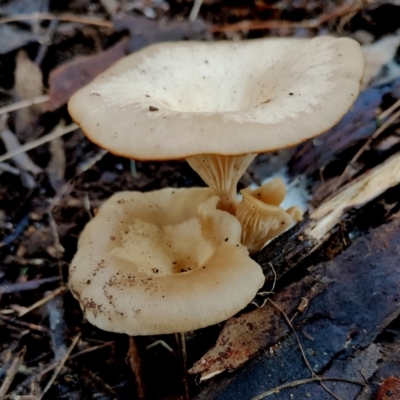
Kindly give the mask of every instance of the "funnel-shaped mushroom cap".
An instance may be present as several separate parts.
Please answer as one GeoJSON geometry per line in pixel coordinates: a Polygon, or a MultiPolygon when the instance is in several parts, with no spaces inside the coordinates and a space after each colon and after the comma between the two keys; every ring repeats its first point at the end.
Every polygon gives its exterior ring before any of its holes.
{"type": "Polygon", "coordinates": [[[122,59],[87,86],[76,93],[69,102],[69,113],[92,141],[114,153],[134,159],[177,159],[199,154],[236,155],[265,152],[294,145],[323,132],[339,121],[357,97],[363,72],[364,62],[360,46],[354,40],[346,38],[319,37],[312,39],[286,38],[261,39],[238,42],[177,42],[152,45],[122,59]]]}
{"type": "Polygon", "coordinates": [[[283,201],[286,194],[286,188],[284,183],[279,177],[252,191],[249,187],[240,191],[243,197],[237,208],[236,215],[242,225],[242,243],[248,247],[250,253],[254,253],[261,250],[267,242],[286,230],[296,221],[301,221],[302,217],[302,213],[301,209],[295,206],[285,210],[278,205],[283,201]]]}
{"type": "Polygon", "coordinates": [[[148,193],[124,192],[114,195],[102,206],[94,219],[87,224],[78,243],[78,251],[72,262],[70,270],[70,284],[72,292],[79,301],[89,321],[101,329],[133,335],[161,334],[193,330],[223,321],[235,314],[250,302],[265,280],[260,266],[249,258],[247,249],[240,242],[241,229],[239,221],[229,213],[215,209],[220,198],[211,195],[211,190],[204,188],[189,189],[165,189],[148,193]]]}

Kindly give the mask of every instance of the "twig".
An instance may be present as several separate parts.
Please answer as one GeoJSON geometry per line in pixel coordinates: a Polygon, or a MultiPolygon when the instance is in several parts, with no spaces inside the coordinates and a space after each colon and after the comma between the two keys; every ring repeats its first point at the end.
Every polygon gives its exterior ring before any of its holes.
{"type": "Polygon", "coordinates": [[[33,324],[18,320],[16,318],[10,317],[0,314],[0,320],[1,320],[12,325],[15,325],[23,328],[27,328],[31,330],[39,332],[48,334],[51,333],[49,329],[40,325],[33,324]]]}
{"type": "Polygon", "coordinates": [[[51,387],[62,368],[69,357],[70,354],[80,339],[81,333],[79,333],[73,340],[70,346],[66,352],[62,360],[61,359],[54,372],[54,373],[47,384],[38,400],[41,400],[50,388],[51,387]]]}
{"type": "Polygon", "coordinates": [[[176,356],[175,352],[165,341],[161,340],[158,340],[154,342],[147,346],[146,345],[146,350],[148,350],[156,346],[160,345],[167,349],[167,350],[175,356],[176,356]]]}
{"type": "Polygon", "coordinates": [[[276,394],[282,390],[314,382],[327,381],[336,381],[348,383],[357,385],[364,386],[364,384],[360,382],[340,378],[330,377],[312,377],[314,378],[309,378],[293,381],[274,388],[259,395],[250,400],[260,400],[273,394],[276,394]]]}
{"type": "Polygon", "coordinates": [[[276,29],[299,28],[308,28],[310,29],[317,28],[323,24],[333,19],[338,18],[357,10],[362,7],[361,3],[356,4],[348,3],[350,4],[345,4],[329,14],[323,15],[319,18],[312,20],[296,22],[286,21],[243,21],[236,23],[220,26],[211,26],[211,32],[228,32],[244,30],[253,30],[276,29]]]}
{"type": "Polygon", "coordinates": [[[22,362],[26,351],[26,350],[25,346],[15,357],[9,369],[7,370],[6,375],[3,382],[0,388],[0,399],[4,399],[14,379],[14,378],[18,371],[18,369],[22,362]]]}
{"type": "Polygon", "coordinates": [[[135,340],[132,336],[129,336],[129,350],[128,355],[131,368],[134,374],[137,386],[137,395],[139,399],[145,399],[145,390],[142,373],[142,364],[138,349],[135,340]]]}
{"type": "Polygon", "coordinates": [[[0,243],[0,248],[4,246],[7,246],[14,242],[24,231],[25,229],[29,224],[30,217],[27,213],[19,222],[12,233],[4,238],[0,243]]]}
{"type": "Polygon", "coordinates": [[[49,13],[33,13],[29,14],[21,14],[0,18],[0,24],[15,22],[22,22],[32,20],[58,20],[64,22],[73,22],[78,23],[98,26],[113,29],[113,24],[109,21],[103,19],[90,17],[83,17],[71,14],[64,14],[56,15],[49,13]]]}
{"type": "Polygon", "coordinates": [[[2,294],[6,294],[30,290],[34,290],[38,288],[42,285],[48,283],[57,281],[61,279],[61,277],[57,276],[53,277],[39,279],[29,280],[30,281],[16,283],[12,284],[8,284],[0,285],[0,295],[2,294]]]}
{"type": "Polygon", "coordinates": [[[0,156],[0,162],[5,161],[19,154],[26,152],[35,148],[54,139],[55,138],[60,137],[79,128],[76,124],[71,124],[64,127],[58,127],[48,134],[37,139],[31,142],[29,142],[21,146],[17,149],[13,151],[8,152],[0,156]]]}
{"type": "Polygon", "coordinates": [[[4,106],[0,108],[0,115],[6,114],[20,109],[26,108],[31,106],[48,102],[50,97],[49,95],[41,95],[30,99],[22,100],[9,105],[4,106]]]}
{"type": "Polygon", "coordinates": [[[190,13],[189,18],[190,21],[194,21],[197,17],[200,10],[202,4],[202,0],[194,0],[194,3],[190,13]]]}
{"type": "Polygon", "coordinates": [[[0,163],[0,173],[3,172],[8,172],[14,175],[20,175],[20,170],[14,167],[13,167],[6,163],[0,163]]]}
{"type": "Polygon", "coordinates": [[[269,294],[274,294],[275,284],[276,286],[277,277],[276,272],[271,262],[270,262],[267,264],[271,267],[274,277],[274,279],[272,287],[270,291],[266,292],[258,292],[257,295],[266,296],[271,295],[269,294]]]}
{"type": "MultiPolygon", "coordinates": [[[[318,377],[313,369],[309,363],[305,353],[303,347],[295,330],[291,322],[285,312],[274,302],[270,299],[268,299],[271,304],[281,313],[292,331],[295,337],[302,355],[304,361],[307,367],[310,371],[312,375],[313,378],[315,378],[319,379],[321,377],[318,377]]],[[[342,400],[337,396],[328,388],[321,382],[320,383],[321,385],[327,393],[328,393],[337,400],[342,400]]]]}
{"type": "MultiPolygon", "coordinates": [[[[335,192],[341,185],[346,178],[351,167],[352,167],[362,154],[369,146],[374,139],[375,139],[393,123],[400,117],[400,110],[399,110],[394,114],[374,132],[368,139],[365,143],[354,156],[346,167],[344,171],[334,186],[332,192],[335,192]]],[[[393,109],[399,108],[400,104],[395,103],[396,107],[395,108],[391,107],[393,109]]],[[[382,114],[385,114],[385,118],[388,115],[387,110],[382,114]]],[[[384,117],[379,116],[379,119],[383,119],[384,117]]]]}
{"type": "Polygon", "coordinates": [[[400,99],[399,99],[391,106],[380,114],[378,118],[379,120],[383,120],[384,119],[399,108],[400,106],[400,99]]]}
{"type": "Polygon", "coordinates": [[[47,29],[45,36],[42,41],[39,48],[34,61],[36,64],[40,66],[48,49],[49,45],[51,44],[51,40],[53,35],[57,28],[59,21],[58,19],[52,19],[47,29]]]}
{"type": "Polygon", "coordinates": [[[18,316],[21,317],[25,315],[40,306],[44,304],[53,298],[61,293],[66,290],[66,286],[62,286],[56,289],[48,295],[44,297],[30,306],[26,308],[25,307],[21,309],[22,310],[18,312],[18,316]]]}
{"type": "Polygon", "coordinates": [[[182,379],[184,392],[183,393],[183,399],[185,400],[189,400],[190,398],[189,394],[189,390],[187,378],[187,362],[186,341],[185,334],[183,333],[175,333],[175,337],[178,347],[181,361],[182,379]]]}
{"type": "Polygon", "coordinates": [[[106,342],[100,345],[94,346],[83,350],[70,356],[70,359],[73,359],[84,354],[90,353],[91,352],[96,351],[109,346],[113,346],[115,342],[113,341],[108,341],[110,342],[106,342]]]}

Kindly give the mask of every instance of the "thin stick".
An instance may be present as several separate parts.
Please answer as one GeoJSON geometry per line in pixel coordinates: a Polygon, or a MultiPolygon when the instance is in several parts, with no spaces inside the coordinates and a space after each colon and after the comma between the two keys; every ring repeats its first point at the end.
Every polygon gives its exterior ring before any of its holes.
{"type": "Polygon", "coordinates": [[[73,359],[84,354],[85,354],[102,349],[103,348],[114,345],[114,341],[110,341],[100,345],[94,346],[83,350],[70,356],[70,359],[73,359]]]}
{"type": "Polygon", "coordinates": [[[194,3],[190,13],[189,18],[190,21],[194,21],[197,17],[200,10],[202,4],[202,0],[194,0],[194,3]]]}
{"type": "Polygon", "coordinates": [[[73,340],[70,346],[66,352],[63,358],[57,366],[51,378],[44,389],[40,397],[39,396],[39,400],[41,400],[47,392],[51,387],[62,368],[69,357],[70,354],[80,339],[81,333],[79,333],[73,340]]]}
{"type": "Polygon", "coordinates": [[[22,362],[26,351],[26,350],[25,346],[15,357],[9,369],[7,370],[6,375],[2,384],[0,388],[0,399],[4,399],[14,379],[14,378],[18,371],[18,369],[22,362]]]}
{"type": "Polygon", "coordinates": [[[364,386],[364,384],[360,382],[340,378],[330,377],[312,377],[314,378],[309,378],[298,380],[288,383],[282,385],[274,388],[259,395],[250,400],[260,400],[273,394],[276,394],[282,390],[314,382],[327,381],[336,381],[348,383],[357,385],[364,386]]]}
{"type": "Polygon", "coordinates": [[[30,306],[26,308],[25,307],[20,311],[18,312],[18,316],[21,317],[25,315],[35,309],[44,304],[61,293],[66,290],[66,286],[62,286],[56,289],[48,295],[44,297],[30,306]]]}
{"type": "Polygon", "coordinates": [[[26,152],[35,148],[56,138],[64,135],[71,132],[79,128],[76,124],[71,124],[64,127],[58,127],[48,134],[33,141],[27,143],[12,151],[6,153],[0,156],[0,162],[5,161],[19,154],[26,152]]]}
{"type": "Polygon", "coordinates": [[[381,113],[378,118],[379,120],[383,120],[384,119],[388,116],[393,112],[397,110],[396,109],[400,107],[400,99],[399,99],[390,107],[381,113]]]}
{"type": "Polygon", "coordinates": [[[20,22],[32,20],[53,20],[55,19],[64,22],[73,22],[78,23],[98,26],[113,29],[113,24],[109,21],[104,20],[99,18],[87,17],[83,17],[71,14],[64,14],[56,15],[49,13],[32,13],[30,14],[22,14],[16,15],[0,18],[0,24],[15,22],[20,22]]]}
{"type": "Polygon", "coordinates": [[[0,108],[0,115],[6,114],[20,109],[26,108],[31,106],[48,102],[50,97],[49,95],[41,95],[30,99],[22,100],[6,106],[0,108]]]}
{"type": "Polygon", "coordinates": [[[361,8],[359,4],[346,4],[341,6],[330,14],[323,15],[319,18],[313,20],[309,20],[297,22],[285,21],[243,21],[236,23],[220,26],[211,26],[211,32],[228,32],[244,30],[253,30],[276,29],[299,28],[299,27],[312,29],[317,28],[323,24],[333,19],[341,17],[348,13],[356,11],[361,8]]]}
{"type": "MultiPolygon", "coordinates": [[[[304,361],[307,367],[310,371],[312,375],[313,378],[319,378],[314,371],[309,363],[305,353],[303,347],[295,330],[291,322],[285,312],[274,302],[270,299],[267,299],[283,316],[289,326],[294,334],[295,337],[299,347],[304,361]]],[[[321,385],[327,393],[328,393],[337,400],[342,400],[332,392],[321,382],[320,383],[321,385]]]]}
{"type": "Polygon", "coordinates": [[[179,353],[181,361],[182,376],[183,390],[184,388],[183,396],[184,400],[189,400],[190,398],[189,394],[189,390],[187,378],[187,359],[186,342],[185,333],[175,333],[175,337],[178,345],[179,353]]]}
{"type": "Polygon", "coordinates": [[[142,364],[137,345],[133,337],[129,335],[129,350],[128,355],[131,368],[134,374],[137,386],[137,394],[139,399],[145,399],[145,389],[143,380],[142,369],[142,364]]]}
{"type": "Polygon", "coordinates": [[[22,328],[26,328],[35,331],[43,333],[50,334],[50,330],[46,327],[44,327],[40,325],[33,324],[22,321],[17,320],[16,318],[10,317],[0,314],[0,320],[1,320],[12,325],[18,326],[22,328]]]}

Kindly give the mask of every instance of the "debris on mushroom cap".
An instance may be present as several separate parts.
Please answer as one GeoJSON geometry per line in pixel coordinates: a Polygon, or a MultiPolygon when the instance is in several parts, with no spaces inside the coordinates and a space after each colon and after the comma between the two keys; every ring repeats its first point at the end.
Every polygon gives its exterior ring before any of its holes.
{"type": "Polygon", "coordinates": [[[134,159],[149,160],[178,159],[200,154],[239,155],[264,152],[291,146],[322,133],[336,123],[349,108],[358,95],[364,64],[363,55],[357,42],[349,38],[317,37],[312,39],[290,38],[273,38],[236,42],[180,42],[155,44],[123,58],[72,97],[69,103],[69,110],[73,118],[92,141],[114,153],[134,159]],[[149,107],[158,108],[158,112],[151,112],[149,107]]]}
{"type": "Polygon", "coordinates": [[[254,253],[259,251],[264,247],[266,243],[286,230],[296,221],[301,221],[303,213],[300,208],[295,206],[285,210],[279,206],[286,194],[286,188],[284,183],[279,177],[252,191],[249,187],[240,191],[243,197],[237,208],[236,216],[242,225],[242,243],[248,247],[250,253],[254,253]]]}
{"type": "Polygon", "coordinates": [[[248,304],[265,281],[260,266],[249,257],[246,247],[240,244],[241,228],[239,221],[228,213],[215,209],[219,199],[207,188],[177,189],[169,188],[148,193],[132,192],[120,192],[105,202],[94,219],[87,224],[78,242],[78,251],[70,266],[70,285],[72,293],[79,301],[89,321],[101,329],[133,335],[161,334],[193,330],[220,322],[232,316],[248,304]]]}

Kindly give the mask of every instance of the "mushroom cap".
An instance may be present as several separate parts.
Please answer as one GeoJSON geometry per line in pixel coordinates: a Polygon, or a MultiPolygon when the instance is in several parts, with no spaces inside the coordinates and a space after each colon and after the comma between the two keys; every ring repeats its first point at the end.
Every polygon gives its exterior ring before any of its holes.
{"type": "Polygon", "coordinates": [[[253,298],[264,282],[264,276],[259,265],[249,257],[247,249],[240,243],[241,227],[239,221],[229,213],[215,209],[219,200],[208,188],[178,189],[166,189],[147,193],[133,192],[122,192],[113,196],[103,204],[95,218],[86,225],[78,243],[78,251],[71,264],[69,281],[72,292],[79,302],[88,320],[101,329],[135,335],[163,334],[193,330],[217,323],[227,319],[245,307],[253,298]]]}
{"type": "Polygon", "coordinates": [[[198,154],[238,155],[271,151],[292,146],[325,131],[339,121],[357,97],[364,68],[363,55],[358,42],[347,38],[317,37],[312,39],[292,38],[273,38],[234,42],[179,42],[155,44],[123,58],[85,87],[72,96],[68,105],[71,116],[93,142],[113,153],[133,159],[150,160],[179,159],[198,154]]]}

